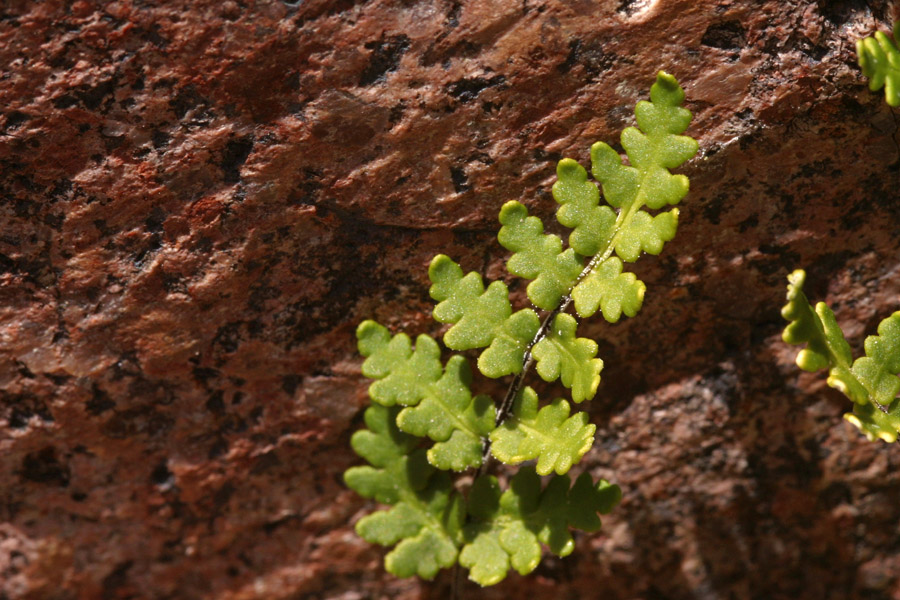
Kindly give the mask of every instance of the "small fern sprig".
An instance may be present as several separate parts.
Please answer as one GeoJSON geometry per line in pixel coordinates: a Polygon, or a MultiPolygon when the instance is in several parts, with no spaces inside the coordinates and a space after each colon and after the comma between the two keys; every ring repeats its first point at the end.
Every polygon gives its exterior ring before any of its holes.
{"type": "Polygon", "coordinates": [[[532,365],[545,381],[561,380],[576,404],[595,396],[603,364],[595,341],[577,337],[577,317],[566,312],[571,304],[582,319],[601,312],[609,323],[638,313],[647,287],[622,267],[645,252],[657,255],[676,232],[678,209],[660,210],[681,200],[689,190],[687,177],[669,172],[696,154],[697,141],[683,135],[692,115],[681,107],[685,95],[673,77],[660,71],[647,101],[636,104],[637,127],[626,128],[621,139],[629,164],[604,142],[591,147],[592,175],[602,185],[608,205],[600,205],[600,191],[582,167],[570,158],[560,161],[553,190],[559,223],[572,229],[566,249],[560,237],[544,233],[544,224],[517,201],[508,202],[501,208],[499,242],[512,253],[506,265],[511,274],[528,279],[527,296],[544,315],[529,307],[514,312],[506,284],[497,280],[486,285],[478,272],[465,273],[449,256],[437,255],[429,266],[435,320],[451,325],[442,338],[450,350],[481,349],[476,366],[487,377],[513,376],[499,410],[487,395],[472,396],[469,362],[455,354],[442,366],[438,344],[428,335],[420,335],[414,344],[404,333],[394,335],[374,321],[364,321],[356,331],[365,375],[375,380],[368,389],[373,405],[366,412],[367,429],[353,435],[352,446],[371,466],[353,467],[344,474],[346,483],[362,495],[394,507],[360,519],[356,531],[369,542],[396,546],[384,559],[387,570],[399,576],[418,575],[428,578],[456,562],[470,569],[470,578],[483,586],[497,583],[512,568],[525,575],[539,563],[542,544],[561,557],[574,548],[569,528],[594,531],[600,527],[599,513],[607,513],[622,497],[618,487],[583,473],[571,487],[567,472],[592,447],[595,428],[584,411],[572,415],[569,402],[560,397],[541,408],[537,394],[523,382],[532,365]],[[535,460],[537,465],[522,467],[504,492],[485,470],[491,457],[509,465],[535,460]],[[451,488],[446,470],[477,469],[467,499],[451,488]],[[550,478],[542,487],[541,475],[550,478]]]}
{"type": "Polygon", "coordinates": [[[859,64],[865,76],[869,78],[869,89],[874,92],[884,87],[886,103],[893,107],[900,106],[900,48],[900,21],[896,21],[893,28],[893,40],[886,34],[880,31],[875,32],[874,36],[857,40],[856,45],[859,64]]]}
{"type": "Polygon", "coordinates": [[[853,413],[846,413],[843,417],[861,430],[870,441],[881,439],[887,442],[896,442],[900,428],[900,380],[897,376],[900,371],[900,310],[880,323],[877,330],[879,335],[866,337],[864,347],[866,356],[853,360],[850,347],[837,323],[833,311],[823,302],[818,302],[813,309],[802,290],[805,280],[805,272],[797,269],[788,278],[787,304],[782,310],[782,315],[789,322],[783,333],[783,340],[790,344],[807,345],[796,357],[796,363],[801,369],[813,372],[824,369],[829,370],[828,385],[842,391],[854,404],[853,413]]]}

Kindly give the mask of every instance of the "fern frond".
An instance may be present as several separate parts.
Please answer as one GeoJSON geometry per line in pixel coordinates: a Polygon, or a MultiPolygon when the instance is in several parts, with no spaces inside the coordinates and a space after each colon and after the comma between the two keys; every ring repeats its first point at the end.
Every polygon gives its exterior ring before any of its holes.
{"type": "Polygon", "coordinates": [[[432,261],[429,268],[429,276],[432,282],[430,294],[438,303],[432,314],[437,322],[454,324],[443,336],[444,343],[453,350],[463,350],[486,347],[478,359],[478,368],[485,376],[495,378],[521,371],[524,355],[540,326],[538,315],[531,309],[523,309],[513,314],[508,296],[508,289],[503,282],[493,281],[485,291],[480,274],[471,272],[464,276],[461,267],[445,255],[437,255],[432,261]]]}
{"type": "MultiPolygon", "coordinates": [[[[634,107],[638,126],[625,129],[621,137],[628,164],[608,144],[598,143],[591,148],[593,182],[580,164],[568,158],[559,162],[553,191],[559,223],[571,229],[567,249],[559,236],[544,232],[544,224],[517,201],[506,202],[500,212],[499,242],[512,253],[506,264],[510,274],[528,279],[527,296],[536,307],[547,312],[542,323],[535,309],[512,310],[507,285],[497,280],[486,286],[478,272],[464,273],[460,265],[444,255],[435,256],[429,267],[435,321],[451,325],[443,335],[444,345],[453,350],[482,349],[477,362],[480,373],[493,378],[515,374],[498,410],[489,396],[471,396],[471,371],[464,357],[453,356],[443,365],[436,341],[423,334],[414,343],[404,334],[393,335],[372,320],[358,327],[359,350],[365,357],[362,373],[375,380],[368,390],[374,403],[365,413],[368,429],[355,434],[350,443],[369,465],[346,470],[346,484],[366,497],[392,506],[359,520],[355,529],[365,540],[394,547],[385,557],[386,570],[399,576],[418,575],[428,578],[457,561],[470,570],[470,579],[484,586],[499,582],[512,568],[525,575],[537,567],[544,545],[557,556],[566,556],[575,548],[570,528],[594,531],[600,527],[599,513],[607,513],[622,499],[619,487],[583,474],[572,484],[566,472],[590,450],[596,428],[583,411],[572,415],[569,401],[559,398],[540,408],[537,394],[523,382],[532,365],[546,382],[560,379],[576,404],[595,396],[603,364],[595,341],[576,336],[577,319],[565,312],[573,301],[578,315],[585,318],[601,311],[608,322],[635,315],[641,307],[646,287],[633,273],[623,272],[623,262],[634,262],[642,252],[658,254],[677,230],[678,209],[660,210],[678,203],[688,191],[688,178],[670,172],[697,153],[697,141],[682,135],[692,117],[683,107],[684,92],[673,77],[660,71],[647,101],[634,107]],[[494,477],[482,475],[490,456],[511,465],[534,459],[535,466],[521,467],[503,493],[494,477]],[[447,471],[478,467],[467,500],[453,489],[447,471]],[[428,451],[422,445],[425,436],[434,442],[428,451]],[[542,489],[540,474],[551,478],[542,489]]],[[[881,427],[882,413],[870,414],[859,404],[857,420],[865,427],[881,427]]],[[[813,314],[811,338],[816,349],[819,318],[813,314]]],[[[862,365],[880,378],[873,365],[862,365]]]]}
{"type": "MultiPolygon", "coordinates": [[[[698,147],[696,140],[680,134],[686,130],[692,118],[691,112],[679,106],[684,101],[684,92],[672,76],[661,72],[651,89],[651,101],[637,102],[635,113],[639,128],[629,127],[622,132],[621,141],[631,164],[625,166],[615,150],[603,142],[597,142],[591,147],[592,175],[602,184],[604,195],[611,206],[621,209],[619,218],[621,222],[614,237],[631,237],[642,235],[641,230],[631,226],[627,221],[633,218],[643,206],[656,210],[668,204],[675,205],[688,193],[689,181],[685,175],[669,173],[669,169],[678,167],[696,154],[698,147]]],[[[622,242],[615,238],[612,243],[615,248],[622,242]]],[[[623,247],[631,247],[635,242],[626,242],[623,247]]],[[[629,263],[629,259],[620,254],[620,258],[629,263]]]]}
{"type": "Polygon", "coordinates": [[[407,335],[401,333],[392,338],[386,327],[368,319],[357,328],[360,352],[367,357],[362,369],[364,375],[378,380],[370,384],[369,395],[374,401],[384,406],[402,405],[408,407],[400,412],[396,423],[403,432],[421,437],[428,437],[437,442],[427,451],[428,460],[432,465],[444,470],[451,469],[458,471],[480,466],[482,459],[482,441],[494,428],[496,409],[492,400],[487,396],[472,397],[470,390],[472,375],[467,361],[462,356],[452,356],[442,371],[440,360],[440,351],[435,341],[427,335],[419,335],[414,352],[407,335]]]}
{"type": "Polygon", "coordinates": [[[534,280],[527,286],[527,294],[532,303],[545,310],[552,310],[556,308],[562,297],[568,294],[583,268],[582,260],[572,248],[562,251],[562,242],[557,235],[543,235],[543,224],[539,218],[528,215],[527,207],[516,201],[509,201],[502,207],[499,217],[502,226],[497,237],[501,245],[514,253],[507,263],[509,272],[517,276],[534,280]]]}
{"type": "Polygon", "coordinates": [[[364,540],[386,546],[397,545],[385,558],[385,569],[400,577],[418,575],[427,579],[433,578],[437,571],[455,565],[465,512],[461,497],[453,492],[449,474],[435,469],[427,463],[424,450],[414,449],[418,442],[416,438],[403,433],[396,427],[396,418],[401,408],[373,404],[364,412],[368,429],[356,432],[351,439],[352,448],[372,465],[349,468],[344,475],[344,482],[363,497],[371,498],[394,507],[373,513],[357,521],[356,531],[364,540]]]}
{"type": "Polygon", "coordinates": [[[464,527],[464,545],[459,555],[459,563],[470,570],[469,578],[483,586],[492,585],[502,580],[511,567],[521,574],[531,573],[539,564],[542,543],[558,556],[567,556],[575,548],[569,527],[592,531],[599,529],[600,520],[596,513],[608,513],[621,499],[621,490],[603,479],[594,484],[587,473],[581,475],[570,489],[568,475],[554,476],[542,491],[540,478],[533,468],[523,466],[511,480],[509,488],[502,495],[496,478],[488,476],[477,479],[469,492],[468,511],[471,522],[464,527]]]}
{"type": "Polygon", "coordinates": [[[896,397],[900,390],[900,327],[900,310],[878,324],[878,336],[867,336],[864,345],[866,355],[853,361],[851,351],[831,309],[821,301],[813,308],[802,291],[806,272],[797,269],[788,278],[788,303],[782,310],[783,317],[789,321],[782,336],[784,341],[790,344],[807,344],[806,348],[797,355],[796,364],[806,371],[829,370],[828,385],[839,390],[854,402],[854,412],[846,414],[845,418],[859,428],[870,440],[881,439],[888,442],[896,441],[900,427],[900,400],[896,397]]]}
{"type": "Polygon", "coordinates": [[[897,376],[900,371],[900,312],[896,312],[878,325],[878,336],[868,336],[864,343],[865,356],[854,361],[852,369],[853,374],[862,382],[871,399],[883,406],[888,406],[895,400],[900,390],[900,380],[897,376]]]}
{"type": "Polygon", "coordinates": [[[690,184],[686,176],[669,172],[691,158],[699,148],[696,140],[682,134],[690,123],[691,113],[682,107],[684,92],[672,75],[660,72],[651,90],[651,100],[637,103],[635,113],[639,128],[629,127],[622,132],[621,141],[630,163],[626,165],[616,151],[606,143],[597,142],[591,147],[592,175],[602,185],[604,197],[610,206],[599,206],[600,195],[595,184],[587,180],[587,172],[573,160],[565,159],[558,164],[558,180],[553,187],[554,198],[561,205],[556,214],[560,224],[574,228],[568,243],[577,253],[592,257],[590,272],[584,275],[571,291],[579,316],[586,317],[593,315],[599,307],[608,321],[616,322],[623,312],[630,317],[639,310],[645,288],[644,284],[621,273],[621,262],[635,262],[642,252],[659,255],[665,243],[673,238],[677,229],[678,209],[673,209],[653,215],[641,209],[645,207],[654,210],[678,203],[687,193],[690,184]]]}
{"type": "Polygon", "coordinates": [[[529,387],[524,387],[514,403],[512,416],[490,434],[492,454],[503,463],[514,464],[537,458],[536,472],[542,476],[554,471],[559,475],[565,474],[592,447],[596,426],[588,423],[588,413],[580,412],[571,416],[568,402],[560,397],[538,411],[538,395],[529,387]]]}
{"type": "Polygon", "coordinates": [[[534,347],[532,352],[537,362],[536,371],[546,381],[553,381],[559,378],[564,386],[572,389],[572,400],[577,403],[593,398],[599,384],[603,361],[595,357],[598,349],[596,342],[587,338],[575,338],[577,322],[572,316],[562,313],[556,316],[548,333],[534,347]]]}
{"type": "Polygon", "coordinates": [[[857,41],[856,45],[859,63],[864,75],[869,78],[869,89],[874,92],[884,87],[886,103],[893,107],[900,106],[900,49],[900,21],[894,23],[893,40],[884,33],[879,31],[872,36],[857,41]]]}

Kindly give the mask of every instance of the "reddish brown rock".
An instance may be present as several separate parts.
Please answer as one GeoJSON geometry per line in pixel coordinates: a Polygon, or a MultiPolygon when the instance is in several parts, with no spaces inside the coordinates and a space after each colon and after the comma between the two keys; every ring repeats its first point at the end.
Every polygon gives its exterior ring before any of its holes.
{"type": "Polygon", "coordinates": [[[649,289],[642,314],[613,327],[594,319],[581,330],[599,341],[607,369],[591,411],[599,435],[584,467],[621,484],[625,497],[600,534],[580,536],[574,556],[547,559],[531,577],[511,576],[496,588],[466,590],[471,598],[774,598],[890,598],[899,596],[897,448],[868,442],[839,417],[849,404],[818,377],[799,373],[779,336],[785,274],[806,266],[811,296],[830,299],[856,350],[882,317],[899,308],[898,116],[865,87],[854,58],[854,40],[900,17],[887,1],[753,2],[741,0],[603,1],[308,1],[81,2],[10,0],[0,7],[0,561],[0,596],[11,598],[439,598],[447,595],[448,574],[431,583],[396,579],[381,571],[382,552],[354,536],[352,522],[374,506],[343,487],[340,473],[358,460],[347,445],[367,401],[353,334],[357,322],[372,317],[399,331],[433,333],[425,267],[438,251],[500,278],[505,254],[495,240],[499,205],[520,198],[535,214],[552,218],[554,162],[566,155],[585,163],[593,141],[616,139],[659,68],[675,74],[685,87],[702,153],[684,170],[692,179],[677,238],[661,255],[635,264],[649,289]]]}

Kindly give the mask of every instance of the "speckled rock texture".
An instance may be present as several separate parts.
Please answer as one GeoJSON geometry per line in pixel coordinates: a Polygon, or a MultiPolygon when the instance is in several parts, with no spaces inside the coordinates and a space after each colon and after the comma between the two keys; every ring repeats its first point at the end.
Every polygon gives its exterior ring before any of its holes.
{"type": "MultiPolygon", "coordinates": [[[[6,0],[0,4],[0,599],[282,599],[447,598],[450,572],[429,583],[384,574],[381,549],[356,538],[351,525],[374,506],[342,486],[341,473],[359,461],[347,444],[368,400],[353,336],[357,322],[370,317],[409,334],[440,331],[430,316],[426,265],[440,251],[492,278],[506,277],[495,217],[502,202],[518,198],[550,224],[555,162],[566,155],[586,164],[592,141],[615,141],[660,68],[677,76],[686,91],[701,152],[683,171],[692,178],[677,237],[662,254],[635,263],[649,290],[641,314],[614,326],[593,318],[578,333],[598,339],[606,368],[598,397],[589,405],[598,441],[581,466],[622,486],[624,499],[596,535],[580,535],[576,552],[564,560],[549,557],[529,578],[513,575],[493,588],[464,587],[465,598],[736,599],[900,599],[900,449],[867,441],[840,417],[850,404],[817,376],[799,373],[779,335],[786,273],[806,266],[810,297],[830,300],[857,353],[880,319],[900,307],[900,115],[867,89],[855,62],[854,41],[899,17],[898,7],[878,0],[370,0],[123,0],[114,2],[6,0]]],[[[508,280],[523,305],[523,282],[508,280]]]]}

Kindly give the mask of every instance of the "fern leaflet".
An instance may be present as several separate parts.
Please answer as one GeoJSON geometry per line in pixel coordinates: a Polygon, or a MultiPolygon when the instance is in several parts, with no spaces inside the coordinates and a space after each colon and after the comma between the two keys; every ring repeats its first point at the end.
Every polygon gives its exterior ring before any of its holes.
{"type": "Polygon", "coordinates": [[[479,370],[486,376],[495,378],[521,371],[524,354],[541,324],[537,315],[532,309],[523,309],[513,314],[509,300],[507,286],[496,280],[485,291],[480,274],[472,272],[464,276],[460,266],[445,255],[438,255],[433,259],[429,268],[429,276],[432,282],[430,290],[432,298],[439,301],[433,312],[434,317],[437,322],[454,324],[444,336],[444,343],[453,350],[464,350],[489,346],[478,359],[479,370]]]}
{"type": "Polygon", "coordinates": [[[497,237],[502,246],[514,253],[507,263],[508,272],[523,278],[534,279],[528,286],[527,291],[530,300],[537,306],[545,310],[554,310],[561,298],[568,293],[583,269],[582,261],[572,248],[563,251],[560,237],[553,235],[542,235],[543,223],[536,217],[529,217],[525,206],[515,201],[510,201],[503,206],[500,212],[500,221],[503,225],[497,237]]]}
{"type": "Polygon", "coordinates": [[[576,312],[583,317],[592,316],[599,309],[606,320],[612,323],[617,322],[622,314],[632,317],[640,310],[646,288],[645,284],[632,273],[622,272],[623,264],[619,257],[610,257],[595,267],[572,292],[576,312]]]}
{"type": "Polygon", "coordinates": [[[538,411],[538,395],[529,387],[524,387],[514,404],[512,416],[491,433],[491,451],[496,458],[505,464],[515,464],[528,460],[537,459],[536,470],[539,475],[547,475],[553,471],[562,476],[592,447],[596,426],[588,423],[588,413],[580,412],[571,416],[568,402],[560,397],[538,411]]]}
{"type": "Polygon", "coordinates": [[[370,385],[369,394],[374,401],[385,406],[399,404],[408,406],[397,415],[397,423],[402,431],[417,436],[430,438],[436,442],[428,451],[428,462],[441,469],[461,470],[480,466],[482,458],[482,439],[494,429],[495,409],[493,401],[487,396],[472,397],[470,392],[471,374],[467,361],[461,356],[451,356],[442,375],[437,343],[427,335],[418,336],[415,352],[411,350],[409,338],[401,333],[392,338],[386,328],[373,321],[365,321],[358,326],[357,334],[360,353],[368,357],[363,366],[363,373],[377,380],[370,385]]]}
{"type": "Polygon", "coordinates": [[[600,381],[600,372],[603,366],[603,360],[594,357],[599,349],[595,341],[585,338],[575,338],[577,322],[572,316],[561,312],[555,318],[547,336],[543,338],[534,346],[533,353],[537,363],[536,371],[546,381],[553,381],[559,378],[564,386],[572,389],[572,400],[577,403],[591,399],[595,394],[600,381]]]}

